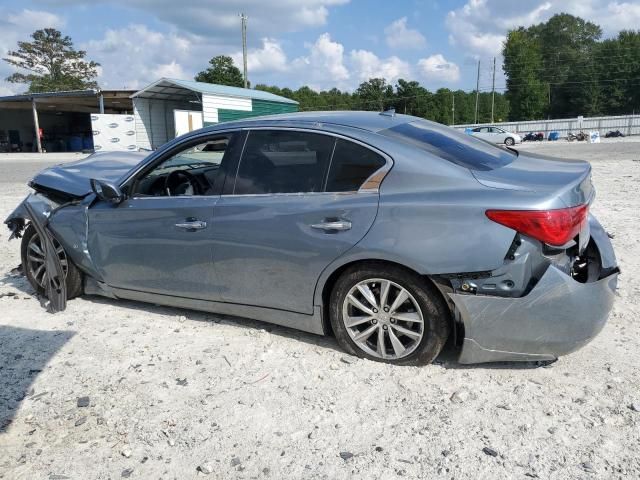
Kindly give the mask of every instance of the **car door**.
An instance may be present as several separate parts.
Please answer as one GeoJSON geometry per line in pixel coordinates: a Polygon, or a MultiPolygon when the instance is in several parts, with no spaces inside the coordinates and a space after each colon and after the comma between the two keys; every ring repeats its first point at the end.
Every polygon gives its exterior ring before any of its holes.
{"type": "Polygon", "coordinates": [[[505,140],[507,135],[506,135],[505,131],[499,128],[495,127],[491,127],[490,130],[492,134],[492,142],[495,143],[504,143],[505,140]]]}
{"type": "Polygon", "coordinates": [[[346,139],[318,132],[280,129],[252,129],[248,135],[234,182],[225,182],[225,191],[216,205],[213,226],[215,270],[223,300],[227,302],[313,314],[313,295],[317,280],[326,266],[353,246],[364,236],[374,221],[378,206],[377,188],[361,188],[372,174],[390,167],[390,160],[362,145],[346,139]]]}
{"type": "Polygon", "coordinates": [[[242,141],[236,134],[217,134],[190,140],[173,148],[126,183],[124,188],[130,191],[129,198],[117,206],[101,202],[94,205],[89,212],[89,228],[88,247],[91,256],[105,283],[116,288],[198,299],[218,300],[213,271],[213,255],[212,228],[214,208],[220,197],[226,166],[238,152],[242,141]],[[187,182],[191,177],[197,180],[187,182]]]}
{"type": "Polygon", "coordinates": [[[477,137],[486,141],[492,141],[491,135],[488,127],[479,127],[473,130],[473,135],[477,137]]]}

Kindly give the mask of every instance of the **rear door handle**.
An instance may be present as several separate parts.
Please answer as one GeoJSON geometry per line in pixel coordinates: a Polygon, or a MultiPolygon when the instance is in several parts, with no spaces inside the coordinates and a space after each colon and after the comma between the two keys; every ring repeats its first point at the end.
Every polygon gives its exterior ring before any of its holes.
{"type": "Polygon", "coordinates": [[[351,229],[352,225],[350,221],[344,220],[336,220],[334,221],[328,221],[316,224],[311,225],[312,228],[322,230],[329,232],[334,231],[346,231],[351,229]]]}
{"type": "Polygon", "coordinates": [[[186,221],[181,223],[177,223],[174,225],[178,228],[189,230],[199,230],[204,229],[207,227],[207,223],[203,221],[197,220],[188,220],[186,221]]]}

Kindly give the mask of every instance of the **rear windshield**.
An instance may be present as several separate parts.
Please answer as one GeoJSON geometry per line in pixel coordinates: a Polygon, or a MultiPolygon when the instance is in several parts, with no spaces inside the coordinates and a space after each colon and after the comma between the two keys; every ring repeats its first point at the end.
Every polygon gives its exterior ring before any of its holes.
{"type": "Polygon", "coordinates": [[[517,157],[517,153],[494,145],[452,128],[429,122],[415,121],[378,132],[384,135],[394,138],[426,151],[443,159],[472,170],[485,171],[491,170],[508,165],[517,157]]]}

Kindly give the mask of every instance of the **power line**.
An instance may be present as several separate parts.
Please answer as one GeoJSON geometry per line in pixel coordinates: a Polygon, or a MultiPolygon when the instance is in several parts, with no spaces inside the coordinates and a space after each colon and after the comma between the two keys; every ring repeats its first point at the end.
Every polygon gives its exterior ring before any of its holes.
{"type": "MultiPolygon", "coordinates": [[[[540,54],[539,58],[543,60],[548,59],[555,56],[557,61],[559,61],[561,55],[569,56],[573,56],[577,54],[583,54],[586,52],[566,51],[559,51],[557,52],[553,52],[549,54],[540,54]]],[[[617,52],[622,51],[630,51],[638,52],[639,49],[638,46],[629,47],[613,46],[612,45],[611,49],[617,52]]],[[[528,54],[525,50],[514,54],[508,55],[501,54],[500,56],[504,59],[515,57],[524,57],[528,54]]],[[[595,49],[599,48],[603,44],[599,43],[595,45],[595,49]]],[[[605,59],[606,55],[601,57],[605,59]]],[[[489,56],[484,58],[490,58],[489,56]]]]}
{"type": "MultiPolygon", "coordinates": [[[[615,79],[600,79],[580,81],[575,81],[559,82],[555,83],[546,81],[543,79],[535,79],[540,86],[545,86],[550,85],[556,88],[568,87],[566,86],[572,85],[610,83],[636,81],[640,81],[640,76],[635,78],[615,79]]],[[[522,83],[520,84],[508,84],[503,87],[495,87],[499,90],[505,90],[516,87],[531,87],[533,83],[522,83]]],[[[483,88],[487,91],[489,87],[480,87],[483,88]]]]}

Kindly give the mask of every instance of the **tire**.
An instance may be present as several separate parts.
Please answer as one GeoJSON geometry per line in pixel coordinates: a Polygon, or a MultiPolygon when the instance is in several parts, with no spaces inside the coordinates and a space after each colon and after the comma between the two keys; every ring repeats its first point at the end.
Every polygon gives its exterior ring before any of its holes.
{"type": "Polygon", "coordinates": [[[511,137],[509,137],[505,139],[505,145],[507,146],[511,146],[515,145],[515,140],[511,137]]]}
{"type": "Polygon", "coordinates": [[[400,365],[422,365],[430,363],[436,358],[447,341],[450,327],[450,311],[439,291],[425,279],[413,272],[398,266],[374,262],[351,266],[338,278],[331,292],[329,310],[331,324],[339,345],[347,352],[362,358],[400,365]],[[373,295],[377,305],[381,304],[383,285],[387,286],[388,302],[383,302],[388,306],[401,296],[402,288],[408,293],[407,299],[396,310],[394,319],[394,310],[384,314],[381,308],[376,314],[376,318],[370,317],[347,298],[349,294],[366,307],[371,307],[371,303],[364,302],[365,297],[357,287],[364,284],[368,293],[373,295]],[[363,341],[357,342],[358,335],[364,335],[370,330],[374,331],[363,341]],[[383,336],[383,348],[379,342],[380,331],[383,336]],[[402,334],[411,329],[410,336],[402,334]],[[411,318],[411,322],[405,322],[403,318],[411,318]],[[416,320],[419,316],[423,319],[421,323],[416,320]],[[421,329],[421,338],[416,338],[421,329]],[[360,323],[354,326],[354,319],[360,323]],[[371,319],[364,322],[365,317],[371,319]],[[364,314],[361,318],[357,313],[364,314]]]}
{"type": "MultiPolygon", "coordinates": [[[[44,273],[38,271],[38,266],[43,262],[38,262],[33,259],[45,258],[37,253],[37,247],[40,245],[37,231],[30,223],[24,232],[21,245],[21,259],[24,273],[31,285],[39,295],[45,295],[45,291],[44,286],[40,283],[44,273]]],[[[60,249],[60,257],[63,264],[66,263],[66,279],[67,299],[71,299],[79,296],[83,294],[82,278],[82,274],[68,257],[58,242],[54,238],[54,246],[60,249]]]]}

